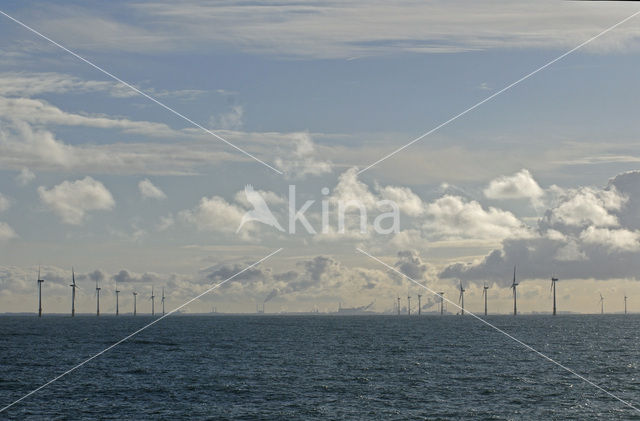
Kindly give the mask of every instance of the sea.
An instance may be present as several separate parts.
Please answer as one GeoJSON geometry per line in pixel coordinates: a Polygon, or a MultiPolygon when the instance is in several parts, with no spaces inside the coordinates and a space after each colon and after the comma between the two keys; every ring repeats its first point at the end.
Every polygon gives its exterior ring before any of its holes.
{"type": "MultiPolygon", "coordinates": [[[[0,419],[31,420],[343,420],[640,420],[640,412],[470,316],[339,316],[325,315],[171,316],[162,320],[0,413],[0,419]]],[[[640,315],[523,315],[515,316],[487,316],[487,321],[633,406],[640,407],[640,315]]],[[[65,317],[0,316],[0,407],[4,407],[153,321],[151,317],[135,316],[65,317]]]]}

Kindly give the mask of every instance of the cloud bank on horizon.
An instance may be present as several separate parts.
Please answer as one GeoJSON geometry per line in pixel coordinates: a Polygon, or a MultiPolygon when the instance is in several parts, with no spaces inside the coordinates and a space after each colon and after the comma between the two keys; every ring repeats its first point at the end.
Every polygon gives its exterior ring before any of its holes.
{"type": "Polygon", "coordinates": [[[48,291],[62,309],[68,290],[68,266],[83,264],[77,279],[134,286],[165,285],[174,299],[185,299],[237,270],[262,252],[282,246],[296,255],[247,272],[221,289],[236,305],[267,300],[282,305],[347,302],[363,305],[384,296],[383,310],[396,295],[408,293],[406,282],[353,256],[354,247],[362,247],[417,280],[454,289],[458,278],[468,284],[470,296],[486,280],[508,299],[507,283],[514,264],[523,280],[540,280],[555,275],[564,280],[637,280],[640,245],[640,148],[635,138],[638,89],[635,72],[640,31],[631,21],[496,100],[360,176],[356,171],[549,60],[636,11],[633,5],[610,2],[504,1],[365,2],[354,0],[322,4],[306,0],[293,3],[237,2],[212,3],[163,1],[65,6],[42,3],[39,13],[18,4],[6,11],[89,58],[285,173],[277,177],[221,142],[169,114],[117,82],[110,80],[11,23],[0,28],[0,153],[0,304],[32,293],[33,261],[45,263],[48,291]],[[283,227],[288,225],[288,184],[295,184],[299,202],[315,200],[305,215],[319,233],[290,235],[253,221],[236,230],[251,207],[242,187],[252,184],[283,227]],[[394,201],[401,215],[400,232],[384,235],[359,230],[357,209],[349,209],[344,234],[337,228],[338,204],[356,200],[371,217],[380,201],[394,201]],[[325,216],[330,222],[329,230],[319,232],[325,216]]]}

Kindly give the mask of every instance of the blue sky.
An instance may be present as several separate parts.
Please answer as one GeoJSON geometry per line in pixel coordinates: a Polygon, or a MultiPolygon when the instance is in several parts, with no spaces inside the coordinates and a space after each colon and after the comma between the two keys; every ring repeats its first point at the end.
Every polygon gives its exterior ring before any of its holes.
{"type": "Polygon", "coordinates": [[[613,178],[638,167],[637,118],[638,23],[634,19],[363,174],[355,177],[353,167],[364,167],[636,11],[633,4],[590,2],[427,2],[319,3],[223,2],[213,4],[156,2],[62,3],[23,2],[4,5],[2,10],[288,174],[282,177],[2,16],[0,51],[0,200],[0,307],[12,312],[33,310],[34,268],[41,263],[51,282],[49,311],[65,311],[70,267],[82,274],[95,273],[108,290],[121,269],[130,273],[129,289],[166,286],[177,305],[196,293],[222,269],[250,263],[282,246],[284,251],[251,276],[189,309],[206,311],[214,301],[225,311],[249,311],[273,290],[278,290],[274,308],[285,310],[333,309],[338,301],[358,306],[376,300],[376,310],[387,311],[394,296],[412,290],[354,250],[357,245],[403,268],[409,251],[423,281],[454,290],[458,276],[470,284],[470,295],[485,280],[495,285],[495,300],[508,309],[507,266],[531,261],[532,269],[524,272],[523,311],[544,311],[551,270],[566,282],[566,304],[573,311],[597,311],[597,290],[619,299],[611,309],[622,308],[621,290],[637,292],[632,255],[640,249],[640,232],[635,220],[635,175],[613,178]],[[241,196],[246,183],[270,195],[281,219],[289,184],[296,184],[300,200],[321,200],[321,187],[331,188],[331,198],[395,198],[402,204],[402,232],[394,237],[282,235],[254,222],[242,236],[234,233],[241,214],[248,209],[241,196]],[[585,275],[586,261],[622,261],[622,266],[590,277],[585,275]],[[554,249],[556,254],[521,256],[516,250],[554,249]],[[506,257],[504,262],[486,260],[494,250],[506,257]],[[141,182],[162,192],[142,191],[141,182]]]}

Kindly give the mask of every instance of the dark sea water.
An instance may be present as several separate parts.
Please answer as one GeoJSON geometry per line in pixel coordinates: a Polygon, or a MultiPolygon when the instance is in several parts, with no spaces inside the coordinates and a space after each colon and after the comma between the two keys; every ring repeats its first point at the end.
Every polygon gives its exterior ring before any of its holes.
{"type": "MultiPolygon", "coordinates": [[[[471,317],[311,316],[233,316],[201,317],[169,317],[0,414],[1,419],[172,419],[359,419],[368,420],[409,419],[530,420],[640,419],[640,414],[471,317]]],[[[640,405],[640,316],[490,316],[487,320],[636,406],[640,405]]],[[[0,406],[4,406],[153,320],[148,317],[42,317],[0,317],[0,406]]]]}

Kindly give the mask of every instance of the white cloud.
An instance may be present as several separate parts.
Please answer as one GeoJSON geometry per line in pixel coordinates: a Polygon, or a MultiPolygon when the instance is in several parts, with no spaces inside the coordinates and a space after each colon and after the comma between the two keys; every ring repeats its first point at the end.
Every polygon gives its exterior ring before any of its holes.
{"type": "Polygon", "coordinates": [[[119,129],[127,132],[159,137],[178,136],[179,132],[162,123],[158,123],[147,121],[135,121],[127,119],[106,117],[102,115],[85,115],[66,112],[55,106],[41,99],[23,98],[9,98],[0,96],[0,114],[3,118],[11,122],[23,122],[38,125],[54,125],[79,126],[106,129],[119,129]]]}
{"type": "Polygon", "coordinates": [[[95,210],[110,210],[115,206],[115,202],[110,192],[101,182],[97,181],[90,177],[85,177],[84,179],[73,181],[65,181],[49,190],[42,186],[38,187],[38,191],[41,201],[60,217],[64,223],[78,225],[83,223],[87,212],[95,210]]]}
{"type": "Polygon", "coordinates": [[[625,229],[618,229],[598,228],[594,226],[590,226],[580,234],[580,238],[585,244],[600,245],[606,247],[612,252],[623,251],[632,252],[640,250],[640,232],[636,231],[632,231],[625,229]]]}
{"type": "Polygon", "coordinates": [[[184,220],[196,226],[199,230],[219,232],[234,233],[239,225],[245,211],[236,205],[228,203],[226,200],[218,196],[214,196],[210,198],[203,197],[197,207],[192,210],[181,211],[180,215],[184,220]]]}
{"type": "Polygon", "coordinates": [[[209,125],[214,129],[231,130],[238,130],[242,128],[243,124],[244,109],[241,105],[237,105],[232,107],[231,111],[215,116],[211,117],[209,121],[209,125]]]}
{"type": "Polygon", "coordinates": [[[13,229],[6,223],[4,222],[0,222],[0,241],[6,241],[17,237],[17,235],[13,229]]]}
{"type": "MultiPolygon", "coordinates": [[[[66,93],[77,93],[104,92],[112,97],[121,98],[137,97],[139,94],[126,85],[113,81],[85,80],[69,74],[50,72],[1,72],[0,77],[0,95],[7,96],[31,97],[44,94],[53,93],[59,94],[66,93]]],[[[206,91],[191,89],[171,90],[160,90],[149,87],[138,86],[137,88],[155,97],[170,97],[186,99],[192,99],[205,93],[206,91]]]]}
{"type": "Polygon", "coordinates": [[[11,205],[11,201],[5,196],[1,193],[0,194],[0,212],[3,212],[7,210],[11,205]]]}
{"type": "Polygon", "coordinates": [[[35,179],[36,175],[28,168],[24,167],[20,170],[20,172],[16,177],[16,182],[21,185],[25,186],[35,179]]]}
{"type": "Polygon", "coordinates": [[[544,191],[538,184],[527,169],[523,169],[516,174],[509,176],[502,176],[492,180],[489,184],[483,191],[484,195],[488,198],[493,199],[520,199],[524,198],[536,201],[544,195],[544,191]]]}
{"type": "MultiPolygon", "coordinates": [[[[632,5],[621,4],[614,8],[596,4],[548,1],[505,1],[492,0],[479,3],[473,0],[458,1],[396,2],[354,0],[328,3],[320,3],[309,0],[286,4],[280,3],[172,2],[135,3],[126,11],[136,22],[132,25],[86,11],[51,8],[45,19],[34,17],[36,26],[64,44],[76,48],[102,51],[110,49],[140,52],[232,49],[252,53],[313,58],[348,58],[404,52],[425,53],[444,53],[501,48],[571,48],[598,33],[605,27],[636,11],[632,5]],[[169,33],[180,33],[181,37],[170,37],[169,33]]],[[[589,48],[622,50],[631,47],[640,30],[631,25],[623,25],[589,48]]]]}
{"type": "Polygon", "coordinates": [[[160,218],[160,220],[156,228],[159,231],[165,231],[172,227],[175,223],[175,219],[172,213],[168,215],[160,218]]]}
{"type": "Polygon", "coordinates": [[[0,95],[7,96],[31,96],[48,93],[88,92],[106,91],[117,97],[130,96],[138,95],[127,87],[119,83],[108,81],[83,80],[77,77],[66,74],[50,72],[37,73],[23,72],[4,72],[0,74],[0,95]]]}
{"type": "Polygon", "coordinates": [[[331,162],[319,160],[314,156],[316,155],[314,143],[308,133],[294,133],[289,137],[294,143],[294,150],[280,151],[280,155],[274,161],[275,165],[285,173],[285,177],[290,178],[303,178],[308,175],[313,175],[315,176],[331,172],[331,162]]]}
{"type": "Polygon", "coordinates": [[[545,223],[552,227],[563,225],[577,227],[582,227],[590,225],[594,225],[600,227],[611,227],[619,225],[618,217],[612,212],[620,210],[627,198],[621,194],[613,187],[603,190],[590,187],[584,187],[577,189],[567,190],[559,199],[560,203],[556,206],[548,211],[545,217],[545,223]]]}
{"type": "Polygon", "coordinates": [[[450,239],[467,238],[499,241],[508,238],[523,238],[530,237],[532,233],[517,217],[510,212],[491,207],[484,209],[478,201],[469,201],[457,196],[446,195],[427,205],[426,210],[427,220],[423,226],[426,230],[443,239],[450,239]]]}
{"type": "Polygon", "coordinates": [[[520,276],[526,279],[547,277],[552,273],[563,279],[593,279],[640,278],[640,262],[636,254],[640,249],[640,227],[638,223],[638,214],[640,203],[640,172],[635,171],[621,174],[612,179],[605,189],[585,186],[575,189],[563,190],[555,187],[553,192],[557,197],[538,224],[539,235],[528,238],[506,238],[499,249],[494,250],[481,261],[469,265],[459,264],[451,265],[443,271],[443,276],[467,279],[500,279],[506,283],[508,273],[514,264],[518,264],[520,276]]]}
{"type": "Polygon", "coordinates": [[[138,185],[139,190],[143,198],[157,199],[160,200],[168,198],[165,193],[151,182],[149,179],[144,179],[139,182],[138,185]]]}
{"type": "Polygon", "coordinates": [[[398,206],[400,210],[409,216],[416,217],[424,213],[424,204],[420,197],[411,191],[411,189],[404,187],[390,186],[380,187],[379,190],[380,196],[385,200],[389,200],[395,202],[398,206]]]}
{"type": "Polygon", "coordinates": [[[338,177],[338,182],[334,188],[330,198],[333,203],[341,202],[346,204],[351,201],[355,201],[360,203],[368,209],[374,209],[376,202],[381,200],[372,193],[367,185],[358,179],[357,170],[356,168],[350,168],[338,177]]]}

